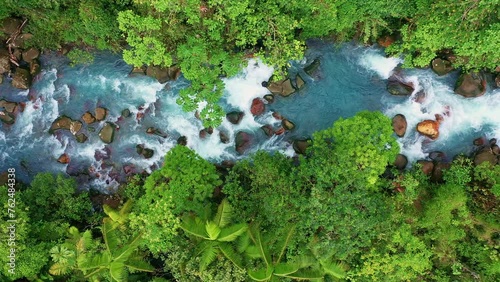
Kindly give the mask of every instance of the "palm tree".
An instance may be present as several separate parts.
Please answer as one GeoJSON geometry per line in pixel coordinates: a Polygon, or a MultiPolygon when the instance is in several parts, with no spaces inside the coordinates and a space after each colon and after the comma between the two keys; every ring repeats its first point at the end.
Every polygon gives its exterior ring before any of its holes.
{"type": "Polygon", "coordinates": [[[232,209],[226,198],[220,204],[214,218],[204,221],[200,216],[185,216],[179,226],[195,241],[197,246],[196,251],[197,255],[201,255],[200,271],[202,271],[216,259],[217,255],[221,253],[238,267],[243,269],[241,256],[235,250],[232,244],[239,236],[246,232],[248,227],[246,223],[242,223],[230,225],[229,226],[232,214],[232,209]]]}
{"type": "Polygon", "coordinates": [[[287,247],[290,242],[294,232],[294,228],[290,227],[283,238],[279,238],[276,243],[278,252],[271,254],[267,244],[263,242],[271,242],[262,238],[258,224],[254,224],[249,229],[248,235],[254,245],[249,245],[245,243],[240,243],[240,250],[245,249],[246,254],[252,258],[260,258],[263,262],[263,268],[256,270],[248,270],[249,277],[256,281],[278,281],[282,277],[298,280],[318,281],[322,281],[327,274],[335,278],[340,279],[345,278],[345,273],[341,265],[335,263],[331,258],[327,259],[318,258],[317,253],[311,250],[307,250],[305,255],[300,256],[291,261],[281,262],[284,260],[287,247]]]}

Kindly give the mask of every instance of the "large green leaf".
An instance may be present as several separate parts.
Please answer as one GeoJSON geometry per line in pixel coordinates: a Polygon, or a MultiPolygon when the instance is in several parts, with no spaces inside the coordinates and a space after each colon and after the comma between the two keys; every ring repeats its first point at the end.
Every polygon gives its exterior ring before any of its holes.
{"type": "Polygon", "coordinates": [[[116,226],[114,225],[112,220],[109,218],[104,218],[103,221],[102,232],[106,247],[107,250],[110,255],[115,253],[114,252],[117,250],[119,242],[117,235],[115,231],[116,226]]]}
{"type": "Polygon", "coordinates": [[[57,275],[55,276],[67,274],[69,272],[70,268],[69,268],[67,263],[64,263],[59,262],[55,263],[50,267],[49,272],[52,275],[57,275]]]}
{"type": "Polygon", "coordinates": [[[254,259],[262,257],[261,251],[260,250],[257,246],[253,245],[249,245],[245,250],[245,254],[250,258],[254,259]]]}
{"type": "Polygon", "coordinates": [[[247,272],[251,279],[255,280],[256,281],[265,281],[269,280],[272,276],[274,269],[270,266],[264,269],[260,269],[256,271],[248,270],[247,272]]]}
{"type": "Polygon", "coordinates": [[[302,269],[290,274],[285,276],[286,277],[297,280],[320,281],[324,280],[324,275],[325,274],[320,271],[316,270],[304,270],[302,269]]]}
{"type": "Polygon", "coordinates": [[[125,266],[132,272],[142,271],[143,272],[153,272],[155,268],[148,263],[142,259],[138,257],[135,257],[131,258],[125,262],[125,266]]]}
{"type": "Polygon", "coordinates": [[[207,233],[210,240],[216,240],[221,232],[221,229],[215,222],[211,221],[207,221],[205,225],[205,228],[207,233]]]}
{"type": "Polygon", "coordinates": [[[227,199],[226,198],[222,200],[222,201],[218,207],[217,213],[214,219],[214,221],[218,226],[222,228],[229,224],[231,219],[232,213],[232,208],[227,199]]]}
{"type": "Polygon", "coordinates": [[[198,218],[188,217],[184,217],[180,225],[181,229],[182,229],[187,233],[195,236],[201,238],[208,240],[210,239],[208,235],[205,227],[205,223],[204,223],[198,218]]]}
{"type": "Polygon", "coordinates": [[[250,243],[250,237],[248,233],[248,231],[240,236],[239,237],[237,244],[237,251],[240,253],[242,253],[249,247],[250,243]]]}
{"type": "Polygon", "coordinates": [[[226,228],[222,229],[217,239],[217,240],[227,242],[233,241],[237,239],[237,237],[246,232],[248,228],[247,224],[243,223],[239,223],[241,224],[236,224],[226,228]]]}
{"type": "Polygon", "coordinates": [[[272,262],[267,248],[263,243],[258,224],[254,224],[256,225],[252,225],[249,229],[249,233],[251,238],[258,250],[265,263],[268,267],[270,266],[272,262]]]}
{"type": "Polygon", "coordinates": [[[137,249],[141,241],[141,234],[140,234],[133,238],[126,244],[115,252],[117,256],[113,257],[113,261],[118,262],[125,263],[128,259],[137,249]]]}
{"type": "Polygon", "coordinates": [[[217,254],[217,250],[216,246],[219,244],[217,242],[209,241],[206,241],[202,242],[203,247],[201,250],[200,267],[200,271],[204,271],[216,258],[217,254]]]}
{"type": "Polygon", "coordinates": [[[326,274],[328,274],[336,278],[341,279],[345,278],[346,274],[344,270],[340,264],[335,263],[331,261],[327,262],[324,262],[320,261],[322,267],[326,274]]]}
{"type": "Polygon", "coordinates": [[[114,281],[120,282],[125,281],[127,273],[126,272],[125,266],[122,262],[118,262],[114,261],[109,266],[110,275],[114,281]]]}
{"type": "Polygon", "coordinates": [[[276,264],[274,270],[274,274],[278,276],[285,276],[294,273],[299,270],[300,267],[297,264],[293,263],[278,263],[280,264],[276,264]]]}
{"type": "Polygon", "coordinates": [[[294,228],[292,225],[288,230],[285,237],[284,238],[280,238],[277,244],[279,248],[280,252],[276,260],[276,263],[279,263],[283,257],[285,253],[287,247],[293,236],[294,232],[294,228]]]}

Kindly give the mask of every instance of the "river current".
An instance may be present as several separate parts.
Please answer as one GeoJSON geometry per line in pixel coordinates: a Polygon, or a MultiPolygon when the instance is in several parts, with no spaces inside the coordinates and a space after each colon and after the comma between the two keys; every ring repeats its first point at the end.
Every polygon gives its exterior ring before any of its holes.
{"type": "Polygon", "coordinates": [[[226,90],[220,102],[227,112],[235,110],[246,113],[239,125],[233,125],[226,120],[213,133],[201,139],[198,133],[204,128],[193,112],[185,113],[176,103],[179,90],[190,85],[182,76],[178,81],[162,84],[147,76],[129,77],[130,67],[117,54],[97,53],[94,63],[88,66],[70,67],[66,58],[53,54],[44,54],[41,59],[43,69],[30,90],[22,91],[12,88],[6,77],[0,87],[0,97],[10,101],[26,103],[24,111],[19,113],[13,125],[0,124],[0,172],[15,167],[19,181],[30,181],[36,173],[45,171],[78,174],[84,188],[96,188],[102,191],[112,191],[124,177],[124,168],[138,172],[145,171],[150,172],[161,165],[165,154],[175,145],[179,136],[187,136],[187,145],[204,158],[214,162],[244,158],[256,150],[279,151],[291,156],[294,152],[289,140],[310,137],[314,131],[327,128],[340,117],[347,118],[362,110],[379,110],[391,118],[397,114],[405,114],[409,128],[403,138],[398,138],[402,152],[411,162],[427,158],[430,151],[444,151],[449,161],[457,153],[471,153],[472,141],[477,137],[500,138],[500,89],[493,89],[490,80],[486,94],[478,98],[468,99],[453,93],[453,87],[458,75],[458,70],[440,78],[429,69],[407,69],[400,71],[406,80],[413,82],[416,89],[410,97],[392,97],[386,90],[387,79],[402,61],[398,58],[387,58],[381,49],[348,44],[337,46],[318,44],[311,48],[303,61],[293,62],[292,73],[300,73],[306,83],[304,88],[288,97],[276,97],[275,102],[266,106],[266,112],[255,119],[250,112],[251,101],[270,92],[260,84],[272,75],[273,68],[251,59],[237,76],[225,79],[226,90]],[[81,132],[90,138],[85,143],[78,143],[69,131],[59,131],[55,134],[47,133],[51,125],[58,116],[65,115],[77,121],[87,111],[92,112],[99,105],[109,110],[106,121],[114,122],[119,128],[112,143],[108,145],[99,140],[98,133],[104,122],[84,126],[81,132]],[[434,115],[449,111],[440,128],[440,137],[433,142],[415,131],[416,124],[425,119],[434,119],[434,115]],[[297,125],[293,131],[267,138],[259,127],[268,124],[277,128],[281,123],[272,116],[272,111],[277,111],[297,125]],[[235,152],[234,135],[241,130],[254,133],[256,137],[253,146],[241,156],[235,152]],[[321,67],[312,78],[301,69],[315,58],[320,58],[321,67]],[[138,143],[154,150],[153,158],[145,159],[135,151],[138,143]],[[420,89],[426,93],[426,99],[419,104],[413,97],[420,89]],[[58,163],[57,159],[64,152],[71,158],[69,165],[58,163]],[[145,132],[151,126],[166,134],[166,138],[145,132]],[[228,135],[230,142],[225,144],[219,141],[219,130],[228,135]],[[130,109],[131,118],[120,118],[123,109],[130,109]],[[139,112],[145,114],[141,120],[135,119],[139,112]],[[91,173],[81,174],[84,170],[91,173]]]}

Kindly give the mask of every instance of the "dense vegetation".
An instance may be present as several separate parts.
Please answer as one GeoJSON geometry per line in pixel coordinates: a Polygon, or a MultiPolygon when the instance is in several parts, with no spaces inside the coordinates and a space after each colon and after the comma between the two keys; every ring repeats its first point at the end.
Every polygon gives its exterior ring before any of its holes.
{"type": "MultiPolygon", "coordinates": [[[[293,279],[367,281],[498,281],[500,277],[500,201],[500,166],[487,163],[475,166],[466,157],[458,157],[440,179],[430,180],[418,166],[404,173],[388,167],[398,152],[389,119],[378,112],[362,112],[351,118],[337,121],[331,128],[316,133],[306,155],[294,160],[277,153],[272,154],[260,152],[248,159],[237,163],[230,169],[217,168],[186,147],[179,145],[167,153],[163,167],[148,176],[137,175],[119,190],[120,203],[114,208],[91,203],[89,192],[75,193],[76,184],[73,179],[44,173],[37,175],[29,187],[17,187],[17,256],[15,277],[8,273],[6,261],[9,250],[5,240],[0,241],[1,281],[9,281],[24,277],[34,281],[288,281],[293,279]]],[[[1,188],[0,199],[4,206],[2,210],[2,231],[7,229],[7,186],[1,188]]]]}
{"type": "Polygon", "coordinates": [[[500,42],[499,0],[409,0],[397,1],[375,0],[368,1],[348,0],[254,1],[250,0],[238,1],[209,0],[205,1],[139,0],[3,0],[0,6],[0,19],[9,16],[17,16],[30,20],[26,30],[35,36],[30,43],[39,47],[56,49],[69,44],[78,48],[69,53],[78,62],[90,60],[81,50],[112,50],[122,52],[126,62],[135,66],[154,65],[165,67],[176,65],[180,66],[185,77],[191,81],[191,88],[183,90],[178,102],[188,111],[195,110],[200,102],[208,102],[201,115],[206,127],[219,125],[223,114],[218,102],[223,89],[221,77],[236,74],[246,57],[257,56],[276,68],[275,78],[285,75],[288,61],[302,58],[306,39],[318,37],[333,38],[339,41],[355,39],[369,44],[381,36],[394,35],[398,40],[386,50],[391,54],[404,54],[406,66],[427,66],[434,57],[450,50],[455,53],[453,61],[456,67],[480,69],[487,68],[494,70],[500,63],[497,53],[500,42]]]}

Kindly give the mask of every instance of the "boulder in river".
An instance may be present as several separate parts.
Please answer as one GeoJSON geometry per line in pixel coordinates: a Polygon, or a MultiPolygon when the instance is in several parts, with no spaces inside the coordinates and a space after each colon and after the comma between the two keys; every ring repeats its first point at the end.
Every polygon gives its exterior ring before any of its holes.
{"type": "Polygon", "coordinates": [[[303,88],[305,84],[305,82],[299,74],[297,74],[295,80],[295,86],[297,90],[299,90],[303,88]]]}
{"type": "Polygon", "coordinates": [[[102,121],[106,118],[108,111],[106,108],[102,107],[97,107],[95,110],[95,119],[98,121],[102,121]]]}
{"type": "Polygon", "coordinates": [[[434,164],[434,168],[431,177],[431,181],[436,182],[443,182],[443,171],[448,169],[452,166],[451,165],[450,163],[437,162],[434,164]]]}
{"type": "Polygon", "coordinates": [[[72,121],[70,125],[70,129],[69,129],[72,134],[75,135],[79,132],[83,125],[82,122],[78,121],[72,121]]]}
{"type": "Polygon", "coordinates": [[[99,133],[99,136],[100,138],[103,142],[108,144],[113,142],[114,138],[115,131],[116,127],[115,125],[109,122],[106,122],[104,126],[102,128],[99,133]]]}
{"type": "Polygon", "coordinates": [[[264,111],[265,109],[265,105],[261,98],[255,98],[252,100],[251,109],[251,113],[255,116],[261,115],[264,111]]]}
{"type": "Polygon", "coordinates": [[[434,167],[434,163],[432,161],[420,160],[416,162],[421,165],[421,169],[424,174],[430,176],[432,174],[434,167]]]}
{"type": "Polygon", "coordinates": [[[267,137],[272,137],[270,136],[274,135],[274,131],[271,125],[264,125],[262,126],[261,127],[261,128],[267,137]]]}
{"type": "Polygon", "coordinates": [[[267,94],[263,97],[267,102],[268,104],[272,104],[274,101],[274,95],[272,94],[267,94]]]}
{"type": "Polygon", "coordinates": [[[297,139],[299,140],[294,140],[292,145],[294,150],[297,154],[300,154],[305,155],[307,150],[307,149],[310,145],[311,140],[309,139],[297,139]]]}
{"type": "Polygon", "coordinates": [[[166,83],[166,82],[171,80],[175,80],[180,76],[181,72],[180,68],[178,66],[174,66],[166,68],[164,68],[156,66],[148,66],[146,70],[146,75],[153,77],[157,79],[159,83],[166,83]]]}
{"type": "Polygon", "coordinates": [[[240,154],[243,154],[246,150],[250,148],[252,140],[253,139],[251,134],[243,131],[241,131],[237,133],[235,139],[235,147],[236,151],[240,154]]]}
{"type": "Polygon", "coordinates": [[[0,48],[0,75],[4,73],[6,73],[10,71],[10,59],[9,53],[6,49],[0,48]]]}
{"type": "Polygon", "coordinates": [[[75,135],[76,139],[76,141],[80,143],[84,143],[88,138],[84,133],[79,133],[75,135]]]}
{"type": "Polygon", "coordinates": [[[15,121],[15,116],[12,114],[7,112],[1,111],[0,112],[0,120],[4,123],[10,125],[14,123],[15,121]]]}
{"type": "Polygon", "coordinates": [[[486,91],[486,81],[481,73],[473,72],[465,73],[461,74],[456,84],[454,92],[467,98],[479,97],[483,95],[486,91]]]}
{"type": "Polygon", "coordinates": [[[40,63],[38,59],[33,59],[29,64],[30,69],[30,73],[33,77],[34,76],[38,75],[41,71],[41,67],[40,63]]]}
{"type": "Polygon", "coordinates": [[[429,157],[432,161],[437,162],[442,162],[446,160],[446,156],[444,152],[438,151],[434,151],[429,153],[429,157]]]}
{"type": "Polygon", "coordinates": [[[393,164],[395,168],[399,169],[397,170],[402,170],[407,166],[408,162],[408,160],[406,156],[402,154],[398,154],[393,164]]]}
{"type": "Polygon", "coordinates": [[[4,108],[6,112],[13,113],[15,112],[17,107],[17,103],[16,102],[12,102],[2,99],[0,101],[0,108],[4,108]]]}
{"type": "Polygon", "coordinates": [[[57,163],[58,162],[62,164],[68,164],[70,162],[70,158],[69,158],[68,154],[64,153],[57,159],[57,163]]]}
{"type": "Polygon", "coordinates": [[[230,140],[229,139],[228,135],[222,131],[219,131],[219,137],[221,142],[225,144],[229,143],[230,140]]]}
{"type": "Polygon", "coordinates": [[[146,67],[133,67],[133,68],[129,74],[129,77],[132,77],[146,75],[146,67]]]}
{"type": "Polygon", "coordinates": [[[242,119],[244,115],[244,113],[242,112],[234,111],[227,114],[226,115],[226,119],[231,123],[237,125],[235,124],[239,124],[242,119]]]}
{"type": "Polygon", "coordinates": [[[498,88],[500,88],[500,74],[497,74],[495,78],[495,86],[498,88]]]}
{"type": "Polygon", "coordinates": [[[58,117],[52,124],[49,130],[49,134],[50,132],[51,134],[57,130],[61,130],[59,129],[66,130],[70,130],[72,122],[74,121],[72,119],[68,117],[63,115],[63,116],[58,117]]]}
{"type": "Polygon", "coordinates": [[[95,117],[91,113],[87,111],[87,112],[84,113],[81,118],[82,118],[82,119],[86,124],[90,124],[95,122],[96,121],[95,117]]]}
{"type": "Polygon", "coordinates": [[[310,76],[313,77],[315,76],[317,71],[318,71],[320,66],[320,62],[319,58],[317,58],[313,60],[313,62],[304,68],[304,72],[310,76]]]}
{"type": "Polygon", "coordinates": [[[30,62],[33,60],[38,58],[40,54],[40,51],[36,48],[32,47],[22,52],[22,58],[24,61],[29,63],[30,62]]]}
{"type": "Polygon", "coordinates": [[[28,70],[21,68],[16,68],[16,70],[13,76],[12,81],[12,86],[19,89],[29,89],[31,85],[31,82],[32,78],[30,73],[28,70]]]}
{"type": "Polygon", "coordinates": [[[131,116],[131,113],[129,109],[124,109],[123,111],[122,109],[121,115],[123,118],[127,118],[131,116]]]}
{"type": "Polygon", "coordinates": [[[437,75],[442,76],[449,73],[450,72],[454,69],[450,61],[444,59],[438,58],[432,59],[431,66],[432,69],[437,75]]]}
{"type": "Polygon", "coordinates": [[[423,135],[427,136],[433,140],[437,139],[439,136],[439,124],[437,121],[431,120],[425,120],[423,121],[418,123],[417,126],[417,131],[423,135]]]}
{"type": "Polygon", "coordinates": [[[291,80],[289,79],[284,79],[286,80],[275,81],[277,82],[272,82],[268,84],[267,88],[272,94],[276,95],[280,95],[286,97],[294,93],[296,90],[292,85],[291,80]]]}
{"type": "Polygon", "coordinates": [[[185,136],[180,136],[177,140],[177,144],[183,146],[187,146],[187,137],[185,136]]]}
{"type": "Polygon", "coordinates": [[[490,148],[485,148],[477,153],[474,158],[474,163],[475,165],[479,165],[484,162],[488,162],[493,165],[497,164],[498,160],[497,156],[496,156],[490,148]]]}
{"type": "Polygon", "coordinates": [[[393,44],[395,41],[396,40],[394,35],[383,35],[377,39],[377,43],[382,47],[386,48],[393,44]]]}
{"type": "Polygon", "coordinates": [[[282,125],[284,129],[289,130],[293,130],[295,128],[295,124],[289,120],[287,119],[283,119],[282,121],[282,125]]]}
{"type": "Polygon", "coordinates": [[[405,116],[401,114],[398,114],[393,117],[392,122],[393,129],[395,133],[398,137],[403,137],[405,134],[407,127],[407,122],[405,116]]]}
{"type": "Polygon", "coordinates": [[[414,90],[414,85],[410,82],[404,82],[401,78],[396,75],[392,75],[388,80],[387,85],[387,90],[390,94],[398,96],[407,96],[411,94],[414,90]]]}

